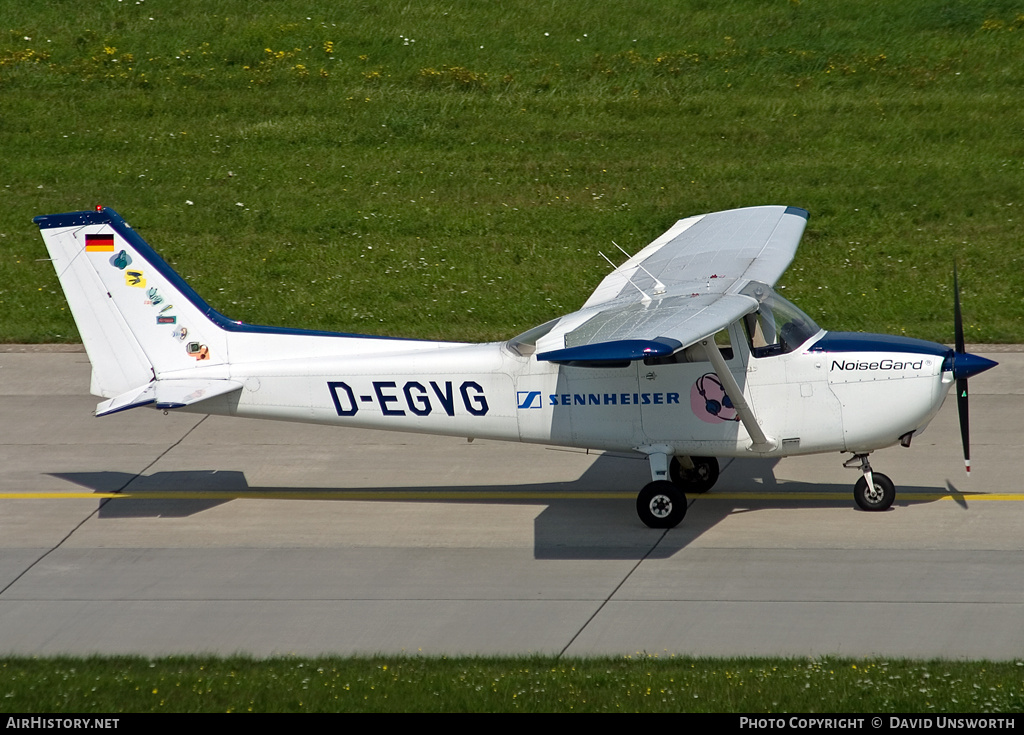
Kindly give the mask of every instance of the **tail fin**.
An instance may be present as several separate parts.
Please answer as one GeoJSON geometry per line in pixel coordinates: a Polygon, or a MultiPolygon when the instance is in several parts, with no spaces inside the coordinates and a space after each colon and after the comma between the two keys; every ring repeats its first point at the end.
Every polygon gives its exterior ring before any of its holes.
{"type": "Polygon", "coordinates": [[[218,322],[227,320],[203,301],[112,208],[35,217],[93,366],[91,393],[110,398],[140,389],[166,373],[228,362],[228,335],[218,322]]]}

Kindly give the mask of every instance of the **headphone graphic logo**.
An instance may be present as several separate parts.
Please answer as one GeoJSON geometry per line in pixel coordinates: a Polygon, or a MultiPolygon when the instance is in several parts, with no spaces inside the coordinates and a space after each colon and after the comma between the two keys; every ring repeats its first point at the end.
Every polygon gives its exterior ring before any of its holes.
{"type": "Polygon", "coordinates": [[[691,407],[698,418],[709,423],[717,423],[727,421],[739,421],[739,417],[718,376],[714,373],[706,373],[697,380],[691,390],[691,407]]]}

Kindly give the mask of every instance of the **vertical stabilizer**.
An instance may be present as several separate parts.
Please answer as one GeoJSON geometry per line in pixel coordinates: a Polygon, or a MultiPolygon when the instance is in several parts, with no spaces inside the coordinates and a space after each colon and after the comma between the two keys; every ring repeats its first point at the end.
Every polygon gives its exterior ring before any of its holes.
{"type": "Polygon", "coordinates": [[[209,316],[215,313],[114,210],[105,209],[35,217],[93,366],[92,393],[110,398],[142,386],[165,373],[228,362],[226,333],[209,316]]]}

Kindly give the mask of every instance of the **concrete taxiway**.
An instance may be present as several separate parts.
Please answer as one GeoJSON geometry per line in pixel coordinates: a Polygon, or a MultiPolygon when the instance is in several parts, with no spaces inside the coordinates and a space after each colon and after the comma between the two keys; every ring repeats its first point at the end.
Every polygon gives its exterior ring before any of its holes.
{"type": "Polygon", "coordinates": [[[971,381],[973,477],[963,474],[954,398],[913,446],[874,453],[871,464],[897,483],[897,503],[885,513],[860,513],[851,500],[856,471],[842,469],[843,455],[730,462],[712,493],[694,497],[684,524],[668,532],[646,529],[634,514],[634,494],[649,478],[646,462],[630,457],[540,447],[135,410],[96,420],[84,352],[0,352],[0,652],[31,655],[84,654],[482,654],[820,655],[1024,659],[1024,351],[987,354],[1002,365],[971,381]]]}

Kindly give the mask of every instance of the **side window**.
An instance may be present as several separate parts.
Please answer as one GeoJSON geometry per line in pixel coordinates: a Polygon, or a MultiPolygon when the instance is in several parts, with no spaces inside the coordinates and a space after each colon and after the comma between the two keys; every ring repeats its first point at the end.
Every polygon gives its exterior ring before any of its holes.
{"type": "Polygon", "coordinates": [[[507,347],[518,355],[524,357],[528,357],[532,355],[536,352],[536,342],[550,332],[560,319],[553,319],[541,325],[534,327],[510,340],[506,344],[507,347]]]}
{"type": "Polygon", "coordinates": [[[728,329],[724,329],[715,334],[715,341],[726,360],[732,359],[734,354],[731,344],[730,333],[728,329]]]}
{"type": "Polygon", "coordinates": [[[776,331],[774,321],[771,317],[771,312],[766,316],[762,310],[746,315],[743,319],[743,323],[753,357],[761,358],[785,353],[787,351],[782,344],[776,331]]]}

